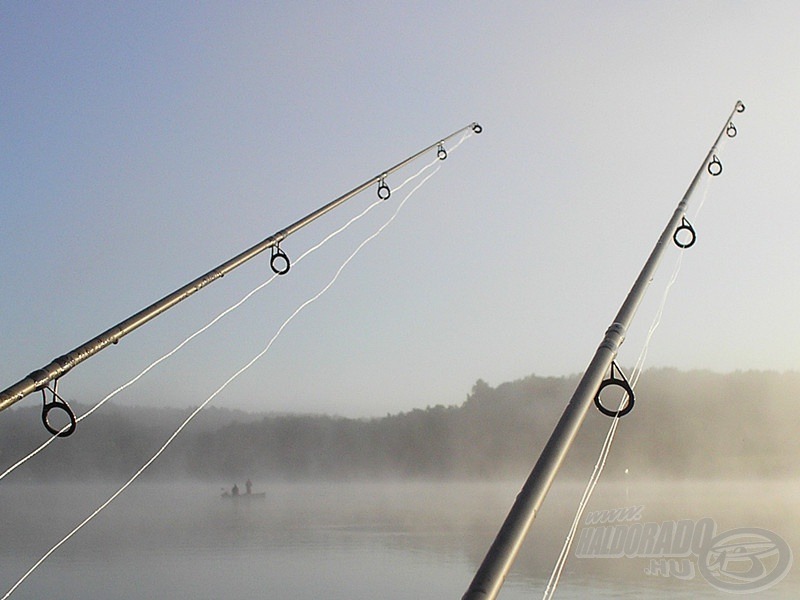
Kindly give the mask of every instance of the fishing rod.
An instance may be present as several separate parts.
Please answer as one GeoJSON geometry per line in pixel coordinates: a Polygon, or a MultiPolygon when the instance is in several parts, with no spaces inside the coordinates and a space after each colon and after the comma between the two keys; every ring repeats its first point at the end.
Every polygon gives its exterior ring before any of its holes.
{"type": "Polygon", "coordinates": [[[75,366],[112,344],[117,344],[120,339],[264,251],[271,249],[270,265],[275,275],[285,275],[291,267],[289,256],[280,248],[280,243],[292,234],[341,205],[353,197],[377,183],[377,195],[382,200],[387,200],[391,195],[391,189],[385,180],[388,176],[435,148],[437,156],[441,161],[447,158],[446,142],[456,136],[470,130],[477,134],[482,132],[481,124],[474,122],[430,145],[337,198],[211,270],[64,355],[0,392],[0,412],[33,392],[41,390],[44,396],[42,418],[44,425],[52,434],[66,437],[74,432],[77,422],[74,414],[69,406],[57,393],[57,380],[75,366]],[[48,420],[50,411],[55,409],[63,411],[69,419],[69,425],[59,429],[52,426],[48,420]],[[46,393],[48,389],[52,395],[52,401],[48,403],[46,393]]]}
{"type": "Polygon", "coordinates": [[[462,600],[492,600],[496,598],[524,540],[593,402],[602,413],[613,418],[621,418],[634,407],[634,392],[615,360],[629,327],[671,238],[681,249],[694,245],[696,233],[685,216],[690,196],[705,172],[714,177],[722,173],[722,164],[716,154],[717,148],[724,135],[732,138],[737,134],[732,118],[745,110],[744,103],[738,101],[666,226],[596,351],[561,417],[474,577],[462,600]],[[625,395],[617,410],[612,410],[602,404],[599,393],[608,386],[621,388],[625,395]]]}

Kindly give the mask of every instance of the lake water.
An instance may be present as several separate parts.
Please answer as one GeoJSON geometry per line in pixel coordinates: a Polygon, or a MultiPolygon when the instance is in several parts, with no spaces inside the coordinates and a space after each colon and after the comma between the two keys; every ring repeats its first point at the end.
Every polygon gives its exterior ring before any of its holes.
{"type": "MultiPolygon", "coordinates": [[[[190,600],[251,597],[307,600],[461,598],[514,499],[521,481],[494,483],[383,482],[321,483],[256,483],[253,490],[266,492],[265,500],[223,500],[220,486],[197,483],[148,483],[135,485],[54,554],[10,597],[14,599],[73,598],[84,600],[128,600],[146,598],[190,600]]],[[[639,506],[638,521],[657,523],[712,519],[720,531],[757,527],[774,532],[792,549],[800,548],[799,485],[794,482],[667,483],[600,484],[589,511],[639,506]]],[[[30,484],[0,483],[3,512],[0,551],[0,598],[38,558],[115,490],[114,485],[30,484]]],[[[682,578],[667,572],[670,566],[639,555],[611,558],[584,542],[582,558],[571,555],[555,598],[731,598],[731,593],[713,587],[697,570],[697,555],[674,561],[683,565],[682,578]]],[[[555,484],[499,597],[511,600],[541,598],[581,491],[578,484],[555,484]]],[[[800,578],[792,568],[781,581],[753,595],[768,599],[800,597],[800,578]]]]}

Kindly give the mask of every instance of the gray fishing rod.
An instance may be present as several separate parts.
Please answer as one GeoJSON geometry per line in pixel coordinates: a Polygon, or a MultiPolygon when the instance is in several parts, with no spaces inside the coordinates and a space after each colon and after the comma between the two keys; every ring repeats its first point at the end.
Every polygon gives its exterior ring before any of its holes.
{"type": "Polygon", "coordinates": [[[110,345],[118,343],[120,339],[239,266],[268,249],[272,249],[270,265],[275,274],[282,275],[290,270],[290,260],[279,244],[289,236],[373,185],[377,183],[377,196],[384,201],[390,197],[391,190],[385,178],[435,148],[439,160],[447,159],[446,141],[471,129],[475,133],[481,133],[482,128],[476,121],[425,148],[288,226],[206,273],[62,356],[11,386],[0,392],[0,412],[37,390],[42,390],[44,397],[42,418],[45,426],[51,433],[66,437],[74,431],[76,424],[75,416],[65,401],[57,393],[57,380],[78,364],[110,345]],[[58,429],[49,424],[48,415],[53,408],[63,411],[70,420],[69,427],[58,429]],[[45,392],[49,389],[52,395],[52,401],[48,403],[45,392]]]}
{"type": "Polygon", "coordinates": [[[654,275],[671,238],[681,248],[689,248],[696,239],[695,231],[685,216],[690,196],[706,171],[713,177],[722,173],[722,164],[716,154],[717,148],[724,135],[734,137],[737,133],[732,121],[735,114],[743,112],[745,108],[742,101],[738,101],[665,228],[594,355],[532,471],[524,484],[462,600],[493,600],[497,595],[570,447],[575,439],[593,401],[602,413],[618,419],[633,409],[634,397],[632,388],[614,361],[636,311],[654,275]],[[622,388],[626,404],[614,411],[603,405],[600,396],[601,390],[609,386],[622,388]]]}

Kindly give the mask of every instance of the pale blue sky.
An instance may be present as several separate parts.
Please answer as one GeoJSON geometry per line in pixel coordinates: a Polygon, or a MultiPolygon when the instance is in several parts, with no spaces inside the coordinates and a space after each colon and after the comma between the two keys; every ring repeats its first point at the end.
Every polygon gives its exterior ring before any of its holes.
{"type": "MultiPolygon", "coordinates": [[[[2,288],[0,387],[6,386],[410,154],[474,120],[485,132],[466,141],[407,205],[393,224],[352,262],[334,287],[290,325],[270,353],[215,401],[222,406],[366,416],[462,401],[478,377],[494,385],[533,374],[561,375],[582,372],[660,232],[738,97],[749,109],[735,120],[740,134],[721,152],[726,171],[712,185],[696,225],[699,242],[687,254],[647,361],[653,367],[795,370],[800,366],[798,199],[800,8],[793,2],[544,2],[136,3],[5,3],[0,6],[0,252],[2,288]]],[[[118,403],[196,405],[264,346],[286,316],[323,286],[354,247],[389,217],[396,197],[117,398],[118,403]]],[[[59,385],[66,398],[96,402],[267,277],[266,256],[242,268],[73,370],[59,385]]],[[[619,358],[622,364],[634,363],[678,251],[670,250],[619,358]]],[[[283,243],[296,256],[373,200],[369,193],[283,243]]]]}

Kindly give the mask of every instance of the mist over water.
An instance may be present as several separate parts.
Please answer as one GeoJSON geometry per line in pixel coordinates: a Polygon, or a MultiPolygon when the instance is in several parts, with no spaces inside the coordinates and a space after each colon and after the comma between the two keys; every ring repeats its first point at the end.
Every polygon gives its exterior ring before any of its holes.
{"type": "MultiPolygon", "coordinates": [[[[222,499],[222,485],[195,482],[149,483],[134,486],[40,567],[11,598],[129,599],[147,597],[195,600],[245,595],[272,598],[461,598],[514,499],[521,481],[479,482],[434,482],[416,481],[275,483],[254,481],[254,492],[266,491],[266,499],[222,499]]],[[[720,531],[743,527],[763,527],[780,535],[792,549],[800,546],[800,529],[794,508],[800,500],[800,483],[793,481],[666,482],[636,479],[601,483],[588,511],[599,511],[639,505],[643,522],[713,518],[720,531]]],[[[5,592],[40,556],[115,489],[111,484],[13,484],[0,488],[5,515],[0,576],[5,592]]],[[[649,558],[576,558],[573,550],[556,597],[725,597],[725,593],[711,587],[699,574],[689,580],[646,574],[649,558]]],[[[581,491],[582,482],[562,481],[555,483],[502,591],[501,598],[539,598],[558,554],[581,491]]],[[[764,598],[797,598],[800,580],[793,569],[781,582],[757,595],[764,598]]]]}
{"type": "MultiPolygon", "coordinates": [[[[204,412],[147,473],[56,552],[18,588],[11,598],[129,599],[147,597],[199,599],[241,595],[274,598],[460,598],[468,586],[576,383],[572,379],[531,377],[494,388],[479,380],[462,407],[435,406],[370,421],[310,415],[259,415],[216,409],[204,412]],[[222,499],[235,482],[243,492],[247,477],[264,499],[222,499]]],[[[768,531],[785,545],[784,555],[800,547],[800,477],[793,458],[798,443],[791,430],[798,412],[792,400],[800,391],[799,374],[739,373],[727,375],[661,370],[647,373],[638,389],[637,408],[621,422],[621,433],[579,528],[555,597],[726,598],[700,571],[701,551],[680,554],[670,528],[712,522],[721,551],[713,556],[721,569],[745,568],[745,577],[759,578],[758,566],[774,566],[781,552],[748,563],[743,553],[754,548],[722,534],[743,529],[768,531]],[[602,515],[636,508],[638,523],[603,520],[602,515]],[[614,555],[612,537],[621,532],[632,545],[628,553],[614,555]],[[650,528],[652,545],[636,544],[637,526],[650,528]]],[[[145,410],[109,405],[83,424],[71,439],[61,440],[0,482],[0,498],[5,514],[0,531],[0,591],[6,592],[32,565],[119,488],[185,416],[173,410],[145,410]]],[[[541,597],[560,551],[609,422],[602,414],[590,413],[547,498],[503,588],[501,599],[541,597]]],[[[0,455],[7,465],[26,453],[43,435],[35,406],[9,410],[0,424],[0,455]]],[[[800,576],[792,569],[756,594],[764,598],[797,598],[800,576]]]]}

